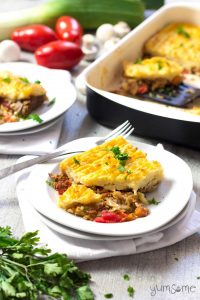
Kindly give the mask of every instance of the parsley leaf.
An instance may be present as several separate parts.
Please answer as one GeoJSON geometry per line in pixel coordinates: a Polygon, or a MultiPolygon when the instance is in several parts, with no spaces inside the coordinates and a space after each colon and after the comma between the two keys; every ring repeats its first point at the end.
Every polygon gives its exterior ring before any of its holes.
{"type": "Polygon", "coordinates": [[[129,296],[130,297],[132,297],[133,298],[135,291],[133,287],[131,286],[130,285],[127,289],[129,296]]]}
{"type": "Polygon", "coordinates": [[[33,83],[37,84],[41,84],[41,81],[37,80],[33,83]]]}
{"type": "Polygon", "coordinates": [[[125,171],[125,167],[121,165],[117,167],[118,170],[124,172],[125,171]]]}
{"type": "Polygon", "coordinates": [[[117,146],[112,146],[114,147],[110,148],[110,152],[111,150],[113,152],[115,156],[119,155],[121,152],[119,147],[117,146]]]}
{"type": "Polygon", "coordinates": [[[9,83],[11,82],[11,78],[10,77],[6,77],[2,79],[4,82],[9,83]]]}
{"type": "Polygon", "coordinates": [[[51,180],[46,180],[46,184],[50,186],[50,187],[54,187],[54,182],[51,180]]]}
{"type": "Polygon", "coordinates": [[[143,59],[140,58],[136,59],[135,64],[141,64],[142,60],[143,59]]]}
{"type": "Polygon", "coordinates": [[[74,162],[79,165],[80,165],[80,161],[75,158],[77,157],[73,157],[74,162]]]}
{"type": "Polygon", "coordinates": [[[109,294],[105,294],[104,297],[105,298],[109,299],[113,298],[113,294],[111,293],[107,293],[109,294]]]}
{"type": "MultiPolygon", "coordinates": [[[[113,146],[115,147],[110,148],[110,151],[112,151],[114,155],[114,157],[118,160],[119,160],[120,165],[124,167],[128,158],[129,158],[128,153],[122,153],[119,147],[117,146],[113,146]]],[[[124,170],[124,168],[121,168],[121,170],[125,171],[124,170]]],[[[120,171],[119,167],[116,169],[119,169],[120,171]]]]}
{"type": "Polygon", "coordinates": [[[158,63],[158,70],[160,70],[164,67],[163,66],[161,61],[158,61],[157,65],[158,63]]]}
{"type": "Polygon", "coordinates": [[[154,198],[150,199],[149,198],[148,202],[151,206],[151,204],[156,205],[157,205],[161,202],[159,201],[158,201],[154,198]]]}
{"type": "Polygon", "coordinates": [[[24,118],[27,119],[31,119],[39,123],[40,125],[43,121],[38,114],[30,114],[26,117],[24,118]]]}
{"type": "Polygon", "coordinates": [[[41,247],[39,244],[38,232],[28,232],[18,239],[13,237],[10,227],[0,227],[0,299],[15,299],[34,300],[39,299],[40,296],[50,296],[50,298],[61,299],[93,300],[94,296],[92,291],[89,286],[90,275],[83,272],[64,254],[55,253],[51,254],[51,250],[46,247],[41,247]]]}
{"type": "Polygon", "coordinates": [[[50,106],[54,104],[55,104],[56,100],[56,97],[53,98],[53,99],[49,101],[48,106],[50,106]]]}
{"type": "Polygon", "coordinates": [[[189,39],[191,37],[189,33],[186,31],[185,30],[182,26],[178,26],[180,27],[177,27],[176,32],[181,35],[184,36],[184,37],[189,39]]]}
{"type": "Polygon", "coordinates": [[[174,260],[178,261],[179,260],[176,256],[174,259],[174,260]]]}
{"type": "Polygon", "coordinates": [[[25,83],[28,84],[30,83],[28,79],[25,77],[20,77],[20,80],[25,83]]]}
{"type": "Polygon", "coordinates": [[[128,274],[124,274],[123,276],[124,280],[129,281],[130,280],[130,276],[128,274]]]}

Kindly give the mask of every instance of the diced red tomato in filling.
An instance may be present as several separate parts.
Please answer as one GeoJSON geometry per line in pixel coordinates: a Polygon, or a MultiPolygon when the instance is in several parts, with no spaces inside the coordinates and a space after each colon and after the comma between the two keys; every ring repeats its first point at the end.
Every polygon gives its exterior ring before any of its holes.
{"type": "Polygon", "coordinates": [[[142,84],[142,85],[138,87],[137,93],[139,94],[143,94],[148,92],[148,88],[147,84],[142,84]]]}
{"type": "Polygon", "coordinates": [[[101,215],[100,217],[96,217],[94,220],[95,222],[104,223],[116,223],[125,221],[127,217],[127,214],[121,211],[117,212],[102,211],[101,215]]]}

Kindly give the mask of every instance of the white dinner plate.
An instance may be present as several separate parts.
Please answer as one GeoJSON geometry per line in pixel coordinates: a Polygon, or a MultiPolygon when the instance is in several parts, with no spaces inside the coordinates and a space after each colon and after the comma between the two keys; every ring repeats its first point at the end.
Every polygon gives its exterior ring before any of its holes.
{"type": "Polygon", "coordinates": [[[6,132],[1,133],[0,131],[0,136],[7,136],[5,137],[11,136],[28,135],[35,133],[37,133],[41,131],[45,130],[53,126],[63,118],[63,116],[61,116],[57,118],[44,124],[40,126],[24,130],[10,132],[4,133],[6,132]]]}
{"type": "MultiPolygon", "coordinates": [[[[38,212],[38,215],[41,221],[47,226],[51,229],[57,232],[66,236],[75,238],[79,239],[94,240],[101,240],[106,241],[119,240],[123,240],[127,239],[145,237],[145,233],[144,235],[122,236],[115,236],[97,235],[76,230],[69,227],[64,226],[49,219],[38,212]]],[[[190,198],[190,199],[186,206],[174,219],[163,226],[154,231],[148,233],[147,235],[155,234],[156,232],[165,230],[181,221],[186,215],[186,214],[190,214],[194,209],[196,201],[195,200],[192,194],[190,198]]]]}
{"type": "MultiPolygon", "coordinates": [[[[77,230],[95,234],[115,236],[121,236],[140,235],[155,230],[168,223],[179,214],[186,205],[192,192],[193,184],[191,171],[188,165],[179,157],[167,151],[151,145],[135,142],[133,144],[147,153],[150,160],[158,160],[162,165],[164,169],[164,178],[155,191],[147,195],[147,198],[151,199],[153,197],[161,202],[159,205],[150,205],[150,214],[144,218],[139,218],[129,222],[104,224],[106,223],[99,223],[86,220],[68,213],[56,205],[58,193],[45,183],[48,178],[48,174],[54,172],[58,172],[58,157],[55,162],[49,163],[36,166],[31,173],[27,182],[30,195],[29,200],[35,209],[50,219],[65,226],[73,228],[77,230]]],[[[90,149],[98,138],[84,138],[82,139],[76,140],[66,145],[66,149],[77,151],[85,149],[90,149]]]]}
{"type": "Polygon", "coordinates": [[[37,121],[30,120],[21,120],[17,122],[1,124],[0,127],[0,133],[4,133],[23,130],[31,128],[40,126],[58,117],[64,113],[75,102],[76,98],[76,91],[74,86],[70,80],[70,76],[68,71],[62,70],[49,69],[44,67],[29,63],[19,62],[15,62],[11,63],[0,63],[0,71],[7,70],[13,73],[13,74],[28,78],[29,81],[32,82],[39,80],[47,92],[47,96],[50,101],[55,98],[55,103],[48,106],[48,102],[43,104],[32,113],[38,114],[43,121],[40,125],[37,121]]]}

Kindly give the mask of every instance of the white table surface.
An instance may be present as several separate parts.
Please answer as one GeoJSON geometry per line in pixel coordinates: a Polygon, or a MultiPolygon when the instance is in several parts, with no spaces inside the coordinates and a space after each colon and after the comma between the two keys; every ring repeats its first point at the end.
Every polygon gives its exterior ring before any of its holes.
{"type": "MultiPolygon", "coordinates": [[[[113,293],[115,300],[122,300],[131,299],[127,293],[127,289],[128,285],[134,286],[135,292],[134,299],[140,300],[153,299],[158,300],[179,299],[183,300],[196,299],[200,299],[200,282],[197,278],[200,274],[200,238],[198,233],[172,246],[143,254],[111,258],[88,262],[79,264],[80,267],[91,274],[93,282],[93,289],[97,295],[96,299],[105,299],[104,294],[109,293],[113,293]],[[129,274],[131,279],[129,282],[123,280],[123,274],[129,274]],[[178,286],[180,291],[175,291],[178,286]],[[171,293],[168,289],[171,288],[171,293]]],[[[111,130],[99,124],[89,116],[85,104],[84,96],[79,98],[66,114],[60,140],[60,145],[77,138],[89,136],[103,136],[111,130]]],[[[24,231],[23,224],[15,190],[14,177],[10,177],[0,181],[0,226],[4,226],[8,225],[12,227],[15,234],[19,237],[24,231]]],[[[164,147],[183,158],[189,165],[192,171],[194,182],[194,189],[197,194],[200,194],[200,153],[199,151],[164,143],[164,147]]],[[[20,157],[13,155],[0,155],[0,169],[14,163],[20,157]]],[[[140,138],[133,135],[131,139],[136,141],[140,141],[152,144],[158,143],[159,141],[146,138],[140,138]]],[[[196,205],[200,208],[200,202],[196,205]]],[[[126,241],[123,246],[126,247],[126,241]]]]}

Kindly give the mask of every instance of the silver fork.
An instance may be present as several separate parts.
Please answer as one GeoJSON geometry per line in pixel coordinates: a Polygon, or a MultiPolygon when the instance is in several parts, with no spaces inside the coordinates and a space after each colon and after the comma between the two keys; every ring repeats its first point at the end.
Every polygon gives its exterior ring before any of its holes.
{"type": "MultiPolygon", "coordinates": [[[[66,149],[58,150],[62,147],[58,148],[54,151],[48,154],[42,155],[38,157],[19,163],[10,166],[0,170],[0,179],[2,179],[19,171],[32,166],[36,164],[48,161],[61,155],[68,154],[74,154],[79,152],[83,152],[84,151],[80,151],[66,152],[66,149]]],[[[106,141],[107,141],[120,135],[124,137],[125,138],[129,136],[133,131],[134,129],[128,120],[116,128],[103,138],[101,138],[95,142],[95,145],[100,145],[106,141]]]]}

